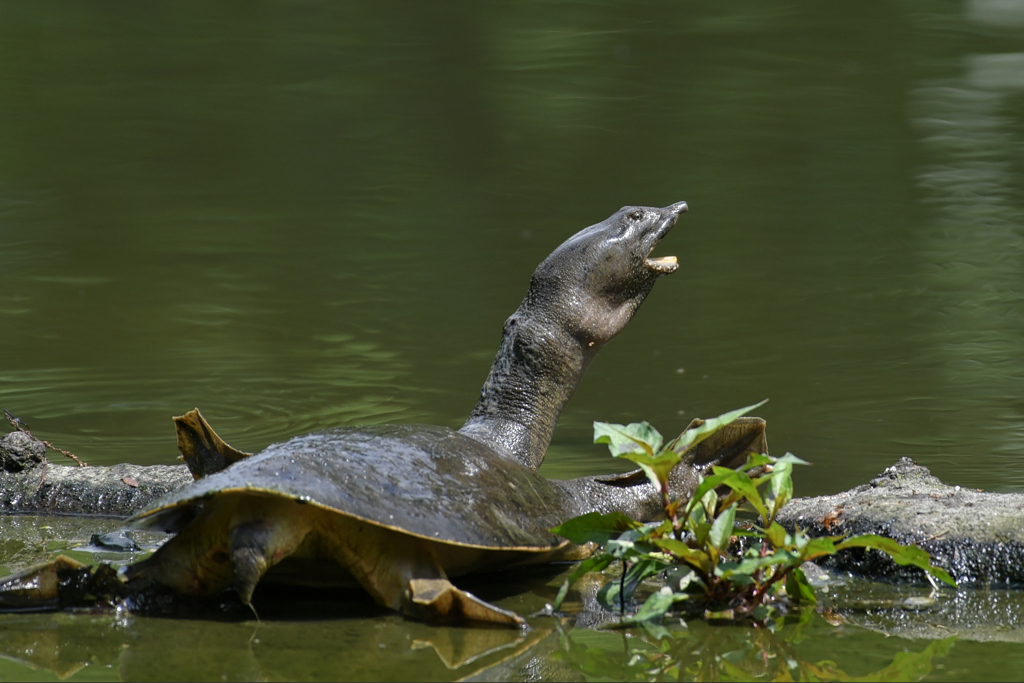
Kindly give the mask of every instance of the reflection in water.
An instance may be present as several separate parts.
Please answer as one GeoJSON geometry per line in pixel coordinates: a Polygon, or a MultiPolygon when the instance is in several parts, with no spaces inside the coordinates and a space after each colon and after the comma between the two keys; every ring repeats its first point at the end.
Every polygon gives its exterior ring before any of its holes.
{"type": "MultiPolygon", "coordinates": [[[[569,627],[551,619],[535,619],[533,631],[449,628],[412,623],[388,614],[369,618],[375,607],[363,602],[345,607],[350,617],[335,613],[314,598],[293,602],[289,617],[280,612],[260,622],[145,619],[119,615],[7,614],[0,624],[0,679],[23,679],[31,668],[74,679],[169,680],[579,680],[849,680],[854,676],[867,680],[970,680],[972,658],[984,657],[991,644],[964,640],[979,634],[982,641],[1012,636],[998,618],[982,618],[983,627],[951,634],[929,623],[950,623],[944,617],[930,618],[927,605],[906,609],[901,591],[890,591],[884,596],[862,597],[860,603],[847,596],[848,608],[822,616],[809,609],[787,617],[786,624],[774,631],[737,626],[713,626],[700,621],[626,630],[595,630],[569,627]]],[[[988,664],[992,677],[1011,679],[1024,661],[1018,652],[988,664]]],[[[992,603],[979,593],[956,598],[959,607],[976,608],[992,603]]]]}
{"type": "MultiPolygon", "coordinates": [[[[1024,405],[1020,402],[1024,376],[1024,356],[1021,352],[1024,320],[1020,313],[1024,300],[1024,183],[1020,158],[1024,150],[1019,117],[1011,115],[1011,106],[1024,92],[1024,53],[972,55],[966,58],[962,77],[929,84],[913,92],[915,121],[931,161],[917,177],[934,219],[920,228],[920,255],[926,266],[922,275],[923,293],[934,334],[927,352],[947,386],[942,391],[944,405],[932,405],[932,409],[957,411],[936,428],[935,449],[962,438],[965,423],[978,442],[975,449],[996,454],[1001,481],[995,488],[1021,490],[1024,478],[1018,463],[1024,454],[1024,405]]],[[[994,17],[1014,16],[1018,22],[1024,21],[1024,2],[972,2],[970,17],[988,22],[994,17]]]]}
{"type": "Polygon", "coordinates": [[[553,656],[578,673],[590,677],[625,681],[686,680],[708,681],[725,680],[848,681],[854,676],[863,676],[863,680],[918,680],[932,671],[936,660],[947,654],[955,639],[936,640],[917,652],[899,653],[886,665],[875,670],[863,671],[864,662],[848,657],[833,656],[816,661],[799,645],[813,630],[825,628],[823,620],[811,609],[798,615],[791,622],[777,631],[731,627],[717,628],[702,623],[684,631],[666,632],[656,636],[641,631],[628,638],[623,634],[575,631],[564,635],[561,650],[553,656]]]}
{"type": "Polygon", "coordinates": [[[122,527],[122,519],[99,517],[15,515],[0,515],[0,575],[17,572],[31,565],[52,561],[57,555],[65,555],[85,564],[94,564],[102,561],[118,566],[139,560],[164,542],[167,537],[164,533],[132,531],[127,532],[129,538],[135,542],[135,549],[126,552],[97,541],[97,537],[116,531],[122,527]]]}
{"type": "Polygon", "coordinates": [[[479,664],[481,660],[490,659],[489,667],[496,664],[492,655],[500,653],[503,660],[521,655],[550,633],[550,629],[533,629],[525,632],[498,628],[438,628],[423,637],[413,640],[411,646],[413,650],[431,648],[448,669],[455,671],[472,664],[479,664]]]}
{"type": "Polygon", "coordinates": [[[1024,591],[1017,589],[967,589],[935,591],[923,586],[897,586],[872,583],[857,579],[832,576],[819,591],[823,610],[832,621],[918,641],[938,640],[954,636],[966,641],[1024,644],[1024,591]]]}
{"type": "Polygon", "coordinates": [[[55,614],[7,616],[0,625],[0,678],[9,679],[25,675],[25,668],[45,670],[63,678],[79,673],[90,679],[118,677],[123,680],[576,680],[582,677],[609,680],[710,680],[755,677],[771,680],[843,680],[850,675],[864,675],[881,680],[915,680],[928,673],[950,647],[952,639],[938,640],[900,655],[900,647],[883,646],[869,664],[847,646],[870,641],[877,652],[885,636],[862,631],[852,633],[833,627],[811,610],[777,632],[739,627],[713,627],[697,622],[688,629],[612,631],[569,629],[550,619],[525,633],[507,629],[471,629],[429,626],[407,622],[397,617],[381,617],[373,621],[337,619],[321,622],[314,607],[312,616],[296,621],[228,622],[144,619],[111,615],[79,615],[55,614]],[[847,653],[826,658],[807,643],[826,637],[835,646],[846,640],[847,653]],[[379,666],[383,657],[390,663],[386,675],[379,666]]]}
{"type": "MultiPolygon", "coordinates": [[[[154,680],[450,680],[472,676],[525,653],[551,633],[543,627],[524,633],[510,629],[469,629],[411,624],[397,617],[382,617],[373,621],[335,618],[325,622],[312,615],[291,621],[231,622],[148,619],[107,615],[6,615],[0,626],[0,678],[7,681],[25,676],[26,668],[48,671],[63,679],[80,672],[88,679],[154,680]],[[382,676],[380,662],[386,658],[391,670],[382,676]]],[[[306,604],[307,612],[317,613],[316,608],[306,604]]]]}

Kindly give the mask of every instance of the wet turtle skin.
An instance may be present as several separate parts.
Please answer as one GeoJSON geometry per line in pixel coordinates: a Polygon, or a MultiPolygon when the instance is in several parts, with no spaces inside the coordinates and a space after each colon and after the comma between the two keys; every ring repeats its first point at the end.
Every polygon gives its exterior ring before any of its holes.
{"type": "MultiPolygon", "coordinates": [[[[526,625],[520,616],[484,602],[451,584],[448,577],[527,562],[542,562],[579,556],[579,549],[549,530],[570,516],[571,501],[559,487],[520,464],[500,456],[475,439],[442,427],[415,425],[388,425],[372,427],[328,430],[290,439],[201,478],[128,521],[130,526],[178,534],[148,559],[127,568],[129,594],[157,584],[185,596],[211,595],[232,586],[246,605],[263,576],[273,582],[315,586],[360,584],[378,603],[419,619],[480,621],[512,626],[526,625]]],[[[182,453],[191,464],[193,454],[230,450],[195,411],[176,419],[182,453]]]]}
{"type": "MultiPolygon", "coordinates": [[[[203,476],[209,465],[240,454],[218,438],[197,410],[175,419],[182,454],[199,479],[130,520],[132,526],[178,534],[149,558],[128,568],[129,594],[155,584],[183,595],[211,595],[232,586],[246,605],[260,580],[304,586],[360,585],[379,603],[418,619],[482,621],[512,626],[526,625],[521,616],[489,604],[449,583],[449,577],[524,564],[586,557],[591,549],[574,546],[550,530],[575,515],[593,511],[621,511],[645,521],[661,515],[661,493],[639,472],[556,481],[546,479],[524,465],[499,455],[475,439],[441,426],[389,425],[328,430],[290,439],[253,456],[242,456],[222,470],[203,476]]],[[[699,474],[716,464],[735,466],[750,452],[766,452],[763,419],[742,418],[687,452],[672,485],[679,495],[690,495],[699,474]]]]}
{"type": "Polygon", "coordinates": [[[157,506],[131,519],[132,527],[179,533],[191,516],[186,511],[219,494],[266,492],[428,540],[483,549],[545,551],[564,546],[566,542],[548,530],[564,521],[572,508],[565,503],[563,491],[554,483],[507,458],[501,458],[477,440],[444,427],[424,425],[383,425],[327,430],[293,438],[265,449],[162,499],[157,506]]]}

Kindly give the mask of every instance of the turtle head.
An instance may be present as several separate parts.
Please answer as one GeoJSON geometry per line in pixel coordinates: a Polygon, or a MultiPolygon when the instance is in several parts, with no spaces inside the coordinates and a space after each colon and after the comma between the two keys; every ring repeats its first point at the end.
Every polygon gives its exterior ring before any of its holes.
{"type": "Polygon", "coordinates": [[[543,312],[554,322],[590,349],[596,350],[623,329],[652,289],[657,279],[678,269],[676,256],[651,257],[652,251],[687,209],[684,201],[663,208],[631,206],[624,207],[604,221],[580,231],[557,248],[535,271],[525,303],[535,312],[543,312]]]}
{"type": "Polygon", "coordinates": [[[651,257],[652,251],[687,209],[685,201],[662,208],[625,206],[603,222],[588,227],[567,240],[537,267],[523,303],[506,321],[501,345],[473,412],[459,431],[536,471],[542,463],[561,410],[575,390],[596,353],[626,326],[660,277],[678,269],[675,256],[651,257]]]}

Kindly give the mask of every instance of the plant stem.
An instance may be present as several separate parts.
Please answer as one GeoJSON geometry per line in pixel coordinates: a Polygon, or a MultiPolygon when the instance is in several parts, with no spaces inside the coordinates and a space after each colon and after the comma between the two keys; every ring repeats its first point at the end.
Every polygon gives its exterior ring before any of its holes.
{"type": "Polygon", "coordinates": [[[759,605],[763,603],[764,598],[769,594],[769,590],[771,586],[781,580],[794,566],[788,566],[780,565],[780,567],[769,580],[759,585],[755,599],[749,611],[751,611],[759,605]]]}
{"type": "Polygon", "coordinates": [[[662,481],[661,492],[663,503],[663,508],[667,517],[671,520],[673,529],[673,534],[677,540],[682,541],[682,526],[679,520],[677,511],[679,506],[673,506],[670,497],[668,481],[662,481]]]}
{"type": "Polygon", "coordinates": [[[622,573],[620,577],[620,617],[624,617],[625,609],[625,595],[624,591],[625,583],[625,577],[628,570],[628,565],[625,559],[622,559],[622,573]]]}

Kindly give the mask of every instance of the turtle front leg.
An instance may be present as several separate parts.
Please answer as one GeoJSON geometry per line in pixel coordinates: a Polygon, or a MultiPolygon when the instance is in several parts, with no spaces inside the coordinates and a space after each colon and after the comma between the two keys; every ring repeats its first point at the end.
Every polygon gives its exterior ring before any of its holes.
{"type": "Polygon", "coordinates": [[[482,622],[519,628],[527,627],[526,621],[515,613],[492,605],[450,584],[430,541],[352,519],[339,516],[330,532],[323,537],[333,541],[332,553],[336,561],[346,569],[378,603],[420,621],[460,621],[482,622]]]}
{"type": "Polygon", "coordinates": [[[424,579],[420,578],[408,579],[405,599],[401,611],[411,617],[430,621],[460,618],[469,621],[484,622],[517,627],[527,627],[526,621],[516,613],[490,604],[470,593],[457,588],[445,578],[424,579]]]}
{"type": "Polygon", "coordinates": [[[210,595],[230,586],[235,588],[243,604],[249,605],[255,587],[266,571],[297,550],[315,524],[309,507],[290,500],[266,496],[243,496],[224,494],[208,501],[199,517],[155,552],[151,557],[127,568],[127,578],[132,582],[152,580],[185,595],[210,595]]]}

